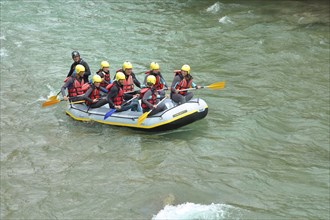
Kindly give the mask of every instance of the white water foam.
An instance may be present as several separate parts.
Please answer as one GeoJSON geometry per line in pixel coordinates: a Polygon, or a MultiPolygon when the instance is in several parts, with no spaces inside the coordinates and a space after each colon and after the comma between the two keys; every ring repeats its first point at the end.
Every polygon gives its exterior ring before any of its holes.
{"type": "Polygon", "coordinates": [[[219,19],[219,23],[227,24],[232,23],[233,23],[229,17],[227,16],[225,16],[219,19]]]}
{"type": "Polygon", "coordinates": [[[21,47],[22,46],[22,42],[21,41],[17,41],[16,43],[15,41],[15,45],[18,47],[21,47]]]}
{"type": "Polygon", "coordinates": [[[162,220],[166,219],[168,220],[172,219],[179,220],[188,220],[186,219],[192,220],[196,219],[201,220],[218,220],[227,219],[232,217],[230,210],[235,209],[233,206],[222,204],[214,204],[206,205],[190,203],[181,204],[176,206],[168,205],[163,208],[158,214],[153,216],[152,220],[162,220]]]}
{"type": "Polygon", "coordinates": [[[221,3],[217,2],[216,3],[206,9],[207,12],[213,13],[217,13],[220,9],[220,4],[221,3]]]}
{"type": "Polygon", "coordinates": [[[51,91],[50,92],[47,97],[48,98],[57,94],[59,91],[57,91],[53,88],[55,87],[53,87],[49,84],[46,84],[47,88],[51,91]]]}
{"type": "Polygon", "coordinates": [[[3,48],[1,48],[0,51],[0,57],[7,57],[8,55],[7,50],[3,48]]]}

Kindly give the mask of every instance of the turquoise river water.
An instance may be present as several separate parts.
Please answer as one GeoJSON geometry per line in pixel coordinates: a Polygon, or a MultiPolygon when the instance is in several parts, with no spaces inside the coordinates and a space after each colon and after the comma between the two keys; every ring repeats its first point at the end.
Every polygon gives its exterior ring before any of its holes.
{"type": "Polygon", "coordinates": [[[330,9],[329,1],[259,0],[206,1],[194,0],[92,0],[88,1],[0,0],[1,112],[1,200],[0,219],[207,219],[329,219],[330,194],[329,157],[330,127],[329,41],[330,9]],[[41,104],[50,96],[56,94],[60,89],[72,62],[70,53],[76,49],[89,64],[94,75],[102,60],[109,60],[111,75],[127,60],[131,61],[138,79],[142,81],[151,61],[159,62],[164,79],[171,84],[174,70],[187,63],[191,66],[191,73],[198,85],[208,85],[214,82],[225,81],[227,86],[222,90],[202,89],[194,92],[195,97],[200,97],[208,103],[209,112],[206,118],[184,127],[166,132],[148,133],[127,128],[75,121],[66,115],[64,102],[42,109],[41,104]]]}

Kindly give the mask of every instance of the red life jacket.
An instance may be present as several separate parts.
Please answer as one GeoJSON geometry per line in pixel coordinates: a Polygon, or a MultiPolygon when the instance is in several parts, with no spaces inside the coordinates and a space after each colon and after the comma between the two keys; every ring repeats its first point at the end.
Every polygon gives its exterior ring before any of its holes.
{"type": "Polygon", "coordinates": [[[105,88],[109,83],[110,85],[110,70],[109,73],[105,73],[101,68],[100,70],[96,72],[101,78],[104,78],[104,81],[101,82],[100,86],[105,88]],[[104,82],[105,81],[107,82],[104,82]]]}
{"type": "Polygon", "coordinates": [[[108,94],[110,92],[110,88],[111,88],[113,83],[110,83],[112,84],[108,84],[105,88],[106,88],[107,91],[108,89],[108,94]]]}
{"type": "MultiPolygon", "coordinates": [[[[157,91],[158,90],[154,89],[153,88],[152,95],[149,99],[146,100],[149,102],[153,105],[156,104],[157,100],[157,91]]],[[[151,90],[151,88],[144,88],[140,90],[140,94],[141,100],[142,100],[144,96],[147,91],[151,90]]],[[[146,104],[142,101],[141,103],[141,107],[144,109],[149,109],[148,105],[146,104]]]]}
{"type": "Polygon", "coordinates": [[[110,93],[111,88],[114,86],[116,86],[118,88],[118,92],[117,96],[111,99],[115,106],[116,105],[121,105],[123,101],[124,92],[122,88],[120,86],[119,87],[117,83],[111,83],[113,84],[109,84],[107,87],[107,88],[110,93]]]}
{"type": "MultiPolygon", "coordinates": [[[[69,97],[73,97],[84,94],[83,89],[82,91],[82,87],[84,84],[84,80],[82,77],[80,82],[76,79],[78,78],[72,77],[74,81],[73,81],[72,85],[68,88],[68,95],[69,97]]],[[[67,78],[63,81],[66,82],[71,76],[68,77],[65,77],[67,78]]]]}
{"type": "Polygon", "coordinates": [[[90,88],[90,84],[89,83],[85,83],[82,87],[83,92],[86,93],[86,91],[90,88]]]}
{"type": "MultiPolygon", "coordinates": [[[[162,84],[160,78],[161,80],[160,76],[160,72],[159,74],[151,74],[154,75],[156,78],[156,82],[154,86],[156,89],[156,90],[160,90],[163,89],[164,85],[162,84]]],[[[151,73],[150,69],[149,71],[147,71],[144,73],[148,75],[145,77],[148,77],[151,73]]]]}
{"type": "MultiPolygon", "coordinates": [[[[101,98],[100,97],[100,86],[99,88],[94,85],[92,85],[88,87],[92,87],[93,89],[89,96],[89,98],[92,100],[101,98]]],[[[91,102],[90,102],[86,100],[86,102],[85,100],[86,105],[90,105],[93,103],[91,102]]]]}
{"type": "MultiPolygon", "coordinates": [[[[186,89],[190,88],[192,84],[192,79],[188,81],[181,75],[180,74],[181,81],[176,85],[175,89],[179,90],[186,89]]],[[[184,95],[188,92],[186,91],[183,91],[179,92],[179,94],[184,95]]]]}
{"type": "Polygon", "coordinates": [[[123,72],[125,75],[126,78],[125,78],[123,86],[123,91],[126,92],[130,92],[134,91],[134,84],[133,79],[131,75],[127,77],[127,76],[124,72],[123,69],[119,69],[115,72],[117,73],[118,72],[123,72]]]}

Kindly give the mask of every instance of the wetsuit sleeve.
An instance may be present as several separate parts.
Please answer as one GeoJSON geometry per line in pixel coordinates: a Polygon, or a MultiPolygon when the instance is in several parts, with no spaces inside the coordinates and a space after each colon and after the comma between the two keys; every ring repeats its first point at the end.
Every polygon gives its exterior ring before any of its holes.
{"type": "Polygon", "coordinates": [[[142,99],[143,100],[141,101],[147,105],[149,109],[153,109],[153,105],[149,102],[147,101],[149,97],[153,96],[152,95],[152,91],[149,89],[144,95],[142,99]]]}
{"type": "Polygon", "coordinates": [[[146,80],[147,82],[147,77],[150,75],[146,75],[143,82],[144,86],[146,86],[147,85],[146,80]]]}
{"type": "Polygon", "coordinates": [[[106,88],[102,87],[100,87],[100,90],[105,93],[108,93],[108,90],[106,88]]]}
{"type": "Polygon", "coordinates": [[[124,93],[124,100],[128,100],[132,98],[133,98],[133,94],[129,93],[124,93]]]}
{"type": "Polygon", "coordinates": [[[162,75],[161,73],[160,75],[160,80],[162,84],[163,84],[166,89],[168,88],[167,84],[165,80],[162,75]]]}
{"type": "Polygon", "coordinates": [[[178,75],[174,77],[171,87],[171,92],[175,92],[176,89],[175,88],[177,85],[181,80],[179,76],[178,75]]]}
{"type": "Polygon", "coordinates": [[[114,104],[112,100],[112,99],[116,97],[118,93],[118,88],[116,86],[112,86],[108,95],[107,96],[107,100],[111,108],[114,108],[114,104]]]}
{"type": "Polygon", "coordinates": [[[69,73],[68,72],[67,77],[71,76],[74,71],[74,67],[75,63],[71,63],[73,64],[71,65],[69,73]]]}
{"type": "Polygon", "coordinates": [[[83,60],[82,59],[81,64],[85,67],[84,80],[86,82],[88,82],[88,78],[90,74],[91,76],[91,72],[88,63],[83,60]]]}
{"type": "Polygon", "coordinates": [[[65,90],[70,87],[70,86],[73,82],[73,78],[71,77],[65,82],[66,83],[62,86],[61,91],[62,96],[66,96],[66,91],[65,90]]]}
{"type": "Polygon", "coordinates": [[[134,84],[138,87],[141,88],[141,84],[137,79],[134,73],[133,72],[131,73],[134,84]]]}
{"type": "Polygon", "coordinates": [[[93,90],[92,86],[91,88],[90,86],[89,88],[83,96],[83,99],[88,101],[90,102],[94,101],[88,97],[90,96],[90,95],[93,90]]]}

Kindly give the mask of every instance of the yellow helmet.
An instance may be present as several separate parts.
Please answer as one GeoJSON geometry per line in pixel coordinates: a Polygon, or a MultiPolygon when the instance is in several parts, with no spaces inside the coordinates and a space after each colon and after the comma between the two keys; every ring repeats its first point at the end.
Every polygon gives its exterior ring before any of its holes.
{"type": "Polygon", "coordinates": [[[101,69],[109,67],[111,65],[106,61],[102,61],[100,65],[101,69]]]}
{"type": "Polygon", "coordinates": [[[121,72],[117,72],[116,75],[116,81],[123,80],[125,79],[125,74],[121,72]]]}
{"type": "Polygon", "coordinates": [[[83,65],[79,64],[77,66],[76,64],[75,70],[77,74],[82,73],[80,72],[85,72],[85,67],[83,65]]]}
{"type": "Polygon", "coordinates": [[[182,66],[181,70],[184,71],[186,71],[189,75],[190,73],[190,66],[186,64],[182,66]]]}
{"type": "Polygon", "coordinates": [[[125,72],[126,69],[132,69],[132,64],[129,62],[127,61],[123,63],[122,68],[125,72]]]}
{"type": "Polygon", "coordinates": [[[156,82],[156,77],[153,75],[149,75],[147,78],[147,84],[152,84],[153,86],[156,82]]]}
{"type": "Polygon", "coordinates": [[[150,65],[150,70],[159,70],[159,68],[160,68],[158,63],[154,62],[153,61],[150,65]]]}
{"type": "Polygon", "coordinates": [[[92,83],[101,83],[102,81],[101,77],[98,75],[94,75],[92,78],[92,83]]]}

